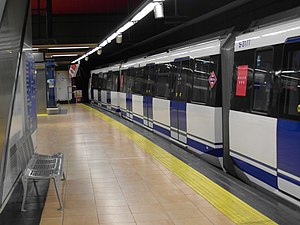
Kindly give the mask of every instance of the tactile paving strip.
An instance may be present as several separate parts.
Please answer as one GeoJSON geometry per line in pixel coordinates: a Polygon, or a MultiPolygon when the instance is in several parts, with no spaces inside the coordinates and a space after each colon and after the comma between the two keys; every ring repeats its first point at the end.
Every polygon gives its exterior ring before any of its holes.
{"type": "Polygon", "coordinates": [[[142,149],[151,155],[158,161],[175,174],[200,195],[202,196],[216,208],[236,224],[276,224],[276,223],[226,190],[186,164],[161,148],[143,136],[134,131],[128,127],[104,114],[88,106],[81,104],[82,107],[91,111],[99,118],[109,123],[126,135],[129,139],[133,141],[142,149]]]}

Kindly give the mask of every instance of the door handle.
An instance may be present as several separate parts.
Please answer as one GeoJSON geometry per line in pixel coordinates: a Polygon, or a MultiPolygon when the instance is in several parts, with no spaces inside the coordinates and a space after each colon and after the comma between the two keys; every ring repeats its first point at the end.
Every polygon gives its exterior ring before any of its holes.
{"type": "Polygon", "coordinates": [[[182,95],[182,93],[180,93],[179,96],[180,98],[182,95]]]}
{"type": "Polygon", "coordinates": [[[177,92],[175,96],[176,96],[177,98],[178,94],[177,92]]]}

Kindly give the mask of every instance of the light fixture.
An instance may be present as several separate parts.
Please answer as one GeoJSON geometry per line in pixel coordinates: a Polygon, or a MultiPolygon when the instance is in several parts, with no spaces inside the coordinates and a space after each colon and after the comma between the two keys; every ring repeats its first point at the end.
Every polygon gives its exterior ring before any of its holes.
{"type": "Polygon", "coordinates": [[[114,39],[116,38],[118,34],[116,32],[114,33],[110,36],[107,38],[107,42],[109,43],[114,39]]]}
{"type": "Polygon", "coordinates": [[[87,49],[91,47],[87,46],[67,46],[65,47],[51,47],[47,49],[52,50],[57,50],[72,49],[87,49]]]}
{"type": "Polygon", "coordinates": [[[102,42],[99,46],[103,48],[104,47],[108,44],[108,41],[106,40],[102,42]]]}
{"type": "Polygon", "coordinates": [[[117,30],[117,33],[123,33],[124,32],[134,25],[134,22],[130,21],[128,22],[123,26],[117,30]]]}
{"type": "Polygon", "coordinates": [[[78,56],[78,54],[58,54],[56,55],[51,55],[51,58],[56,57],[69,57],[78,56]]]}
{"type": "Polygon", "coordinates": [[[122,34],[118,34],[116,38],[116,42],[117,44],[121,44],[122,42],[122,34]]]}
{"type": "Polygon", "coordinates": [[[85,58],[85,61],[88,61],[89,59],[89,57],[87,55],[85,58]]]}
{"type": "Polygon", "coordinates": [[[97,55],[101,55],[102,53],[102,48],[99,48],[97,51],[97,55]]]}
{"type": "Polygon", "coordinates": [[[121,42],[122,44],[122,33],[129,29],[130,28],[136,23],[142,19],[155,9],[155,18],[164,18],[163,3],[166,0],[153,0],[153,1],[149,3],[143,8],[133,16],[133,18],[124,25],[118,29],[107,38],[105,40],[104,39],[100,45],[88,52],[86,54],[71,62],[73,64],[85,58],[86,62],[88,60],[88,56],[94,53],[95,52],[97,52],[97,54],[102,53],[102,49],[100,51],[100,48],[102,48],[106,46],[107,44],[111,43],[112,40],[116,39],[116,43],[120,44],[121,42]]]}
{"type": "Polygon", "coordinates": [[[154,13],[155,19],[159,19],[164,18],[164,11],[163,2],[159,2],[155,5],[154,9],[154,13]]]}
{"type": "Polygon", "coordinates": [[[146,16],[152,11],[153,11],[154,8],[156,4],[157,4],[159,3],[152,2],[150,3],[139,12],[138,14],[133,17],[131,21],[133,22],[137,22],[144,18],[146,16]]]}

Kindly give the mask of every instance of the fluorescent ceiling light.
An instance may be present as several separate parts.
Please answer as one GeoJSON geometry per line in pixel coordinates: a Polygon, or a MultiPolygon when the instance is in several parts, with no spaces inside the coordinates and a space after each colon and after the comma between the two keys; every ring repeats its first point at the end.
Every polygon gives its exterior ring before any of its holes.
{"type": "Polygon", "coordinates": [[[156,3],[152,2],[150,3],[141,10],[138,14],[133,17],[131,21],[134,22],[136,22],[142,19],[150,13],[154,9],[155,5],[159,4],[160,3],[156,3]]]}
{"type": "Polygon", "coordinates": [[[69,57],[78,56],[78,54],[61,54],[57,55],[53,55],[50,57],[69,57]]]}
{"type": "Polygon", "coordinates": [[[70,46],[68,47],[51,47],[47,49],[52,50],[57,50],[72,49],[87,49],[91,47],[86,46],[77,46],[79,47],[74,46],[70,46]]]}
{"type": "Polygon", "coordinates": [[[116,33],[123,33],[124,32],[134,25],[134,22],[130,21],[128,22],[122,27],[118,29],[116,33]]]}
{"type": "Polygon", "coordinates": [[[87,53],[87,55],[90,55],[97,51],[102,47],[99,46],[95,48],[87,53]]]}
{"type": "Polygon", "coordinates": [[[102,42],[99,46],[101,47],[105,47],[108,43],[108,41],[106,40],[102,42]]]}
{"type": "Polygon", "coordinates": [[[107,42],[109,43],[114,39],[116,38],[118,34],[116,32],[114,33],[110,36],[107,38],[107,42]]]}

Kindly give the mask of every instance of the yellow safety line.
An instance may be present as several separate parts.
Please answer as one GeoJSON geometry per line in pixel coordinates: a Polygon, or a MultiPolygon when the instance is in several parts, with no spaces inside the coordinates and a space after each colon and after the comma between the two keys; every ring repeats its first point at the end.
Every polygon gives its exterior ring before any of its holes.
{"type": "Polygon", "coordinates": [[[146,138],[119,122],[88,106],[81,104],[80,105],[84,108],[94,113],[99,118],[109,123],[127,136],[131,140],[137,144],[143,150],[153,156],[158,161],[175,174],[196,192],[202,196],[216,208],[236,224],[276,224],[276,223],[241,200],[197,171],[186,164],[161,148],[146,138]]]}
{"type": "Polygon", "coordinates": [[[37,114],[38,117],[41,117],[48,116],[48,114],[37,114]]]}

